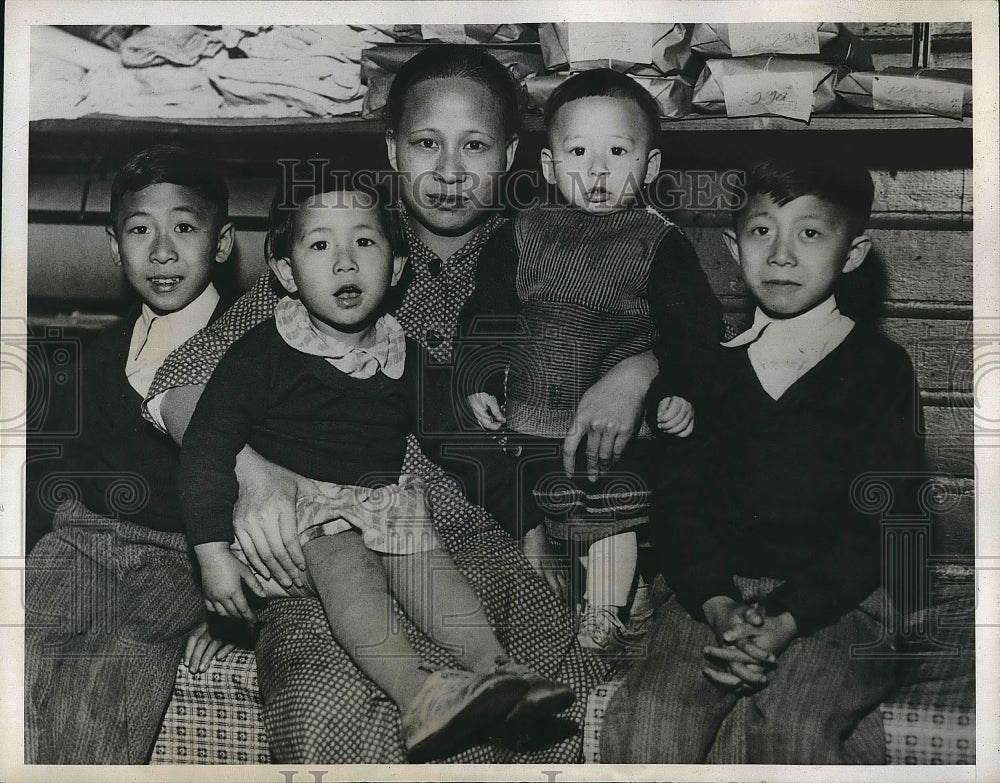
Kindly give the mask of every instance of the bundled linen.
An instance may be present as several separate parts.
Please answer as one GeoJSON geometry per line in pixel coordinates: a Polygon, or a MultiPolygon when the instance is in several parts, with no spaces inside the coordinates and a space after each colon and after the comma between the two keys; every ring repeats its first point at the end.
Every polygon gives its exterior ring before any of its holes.
{"type": "Polygon", "coordinates": [[[224,98],[213,88],[205,71],[199,68],[179,68],[167,65],[138,69],[130,69],[119,67],[105,67],[88,71],[83,80],[86,97],[77,107],[81,115],[96,113],[110,113],[130,117],[161,117],[168,118],[213,117],[223,115],[224,98]]]}
{"type": "Polygon", "coordinates": [[[85,68],[57,58],[47,58],[39,57],[33,53],[30,64],[29,121],[43,120],[54,118],[77,118],[88,112],[79,107],[86,97],[84,81],[87,72],[85,68]]]}
{"type": "MultiPolygon", "coordinates": [[[[691,114],[694,78],[683,75],[661,76],[655,77],[631,74],[631,78],[646,89],[657,101],[661,117],[675,119],[691,114]]],[[[571,73],[563,73],[537,74],[525,78],[524,83],[530,105],[542,111],[555,88],[571,77],[571,73]]]]}
{"type": "MultiPolygon", "coordinates": [[[[367,87],[362,113],[365,118],[380,117],[386,104],[391,83],[402,65],[426,47],[417,45],[384,45],[365,50],[361,62],[361,80],[367,87]]],[[[520,85],[529,75],[544,72],[544,65],[541,56],[534,47],[486,47],[485,49],[507,68],[516,82],[520,85]]],[[[522,94],[522,102],[527,102],[522,94]]]]}
{"type": "Polygon", "coordinates": [[[216,59],[204,65],[211,83],[225,99],[225,116],[259,117],[336,116],[360,112],[365,91],[360,79],[360,63],[363,50],[374,42],[386,40],[386,36],[372,29],[341,26],[283,26],[269,28],[239,41],[239,51],[247,56],[240,58],[216,59]]]}
{"type": "Polygon", "coordinates": [[[888,67],[877,71],[855,72],[848,74],[838,81],[836,88],[837,95],[851,106],[866,110],[919,111],[955,117],[971,116],[973,103],[972,84],[972,70],[960,68],[926,68],[920,69],[888,67]],[[893,88],[898,88],[894,94],[893,88]]]}
{"type": "Polygon", "coordinates": [[[538,39],[538,25],[530,24],[404,24],[375,26],[376,29],[388,36],[395,42],[406,43],[419,43],[427,41],[438,41],[447,43],[492,45],[514,43],[536,43],[538,39]]]}
{"type": "Polygon", "coordinates": [[[224,49],[233,49],[246,34],[245,30],[238,28],[207,29],[195,26],[172,25],[168,26],[150,26],[135,33],[124,41],[119,48],[122,64],[128,67],[142,67],[166,64],[185,66],[194,65],[203,59],[213,57],[224,49]]]}
{"type": "Polygon", "coordinates": [[[812,112],[830,111],[836,104],[835,82],[836,78],[836,68],[816,61],[764,56],[742,58],[709,60],[706,64],[695,85],[692,106],[697,111],[710,114],[723,114],[727,113],[726,96],[727,81],[731,76],[765,75],[769,72],[778,73],[804,72],[809,74],[813,94],[812,112]]]}
{"type": "Polygon", "coordinates": [[[53,27],[35,26],[31,35],[31,119],[73,118],[96,113],[133,117],[195,118],[240,117],[327,117],[360,113],[365,92],[360,76],[361,53],[367,48],[393,39],[371,26],[225,26],[212,28],[176,25],[144,27],[120,42],[118,53],[79,37],[53,27]]]}
{"type": "Polygon", "coordinates": [[[213,117],[221,116],[224,108],[224,98],[213,88],[205,71],[199,68],[178,68],[171,66],[157,66],[140,69],[126,69],[117,63],[105,64],[88,69],[56,58],[36,60],[32,58],[29,120],[57,118],[75,118],[98,113],[108,113],[128,117],[161,117],[168,118],[213,117]]]}
{"type": "Polygon", "coordinates": [[[694,78],[680,74],[676,75],[655,77],[633,74],[631,77],[642,86],[656,99],[659,109],[661,118],[677,119],[690,114],[692,109],[694,78]]]}
{"type": "Polygon", "coordinates": [[[143,27],[141,26],[117,25],[64,25],[55,27],[74,36],[85,39],[117,52],[125,40],[143,27]]]}
{"type": "Polygon", "coordinates": [[[667,24],[544,23],[539,25],[539,40],[546,68],[551,71],[567,69],[576,70],[606,67],[625,72],[638,72],[650,75],[696,74],[701,63],[690,54],[691,25],[667,24]]]}
{"type": "Polygon", "coordinates": [[[715,59],[770,54],[811,58],[857,70],[869,70],[873,69],[872,58],[864,43],[841,23],[824,22],[812,24],[788,23],[694,24],[690,41],[691,50],[706,59],[715,59]]]}
{"type": "Polygon", "coordinates": [[[363,49],[392,40],[389,36],[375,28],[366,26],[325,25],[315,26],[293,25],[289,26],[275,26],[262,29],[259,33],[241,40],[238,47],[239,51],[248,58],[257,58],[275,60],[294,60],[301,57],[314,56],[326,56],[359,64],[363,49]]]}
{"type": "Polygon", "coordinates": [[[287,117],[304,116],[327,117],[360,112],[365,92],[358,77],[356,64],[348,60],[326,56],[308,56],[290,60],[267,60],[254,58],[214,60],[206,66],[207,75],[212,84],[225,99],[227,116],[260,117],[287,117]]]}

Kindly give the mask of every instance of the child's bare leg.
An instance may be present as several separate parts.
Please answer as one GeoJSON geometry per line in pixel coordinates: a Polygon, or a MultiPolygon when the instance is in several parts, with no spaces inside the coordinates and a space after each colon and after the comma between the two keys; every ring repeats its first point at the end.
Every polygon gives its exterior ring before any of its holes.
{"type": "Polygon", "coordinates": [[[479,599],[466,579],[458,570],[449,554],[438,545],[430,551],[407,555],[386,555],[383,560],[390,578],[393,592],[408,615],[423,632],[452,652],[460,663],[471,671],[482,674],[492,670],[498,657],[505,656],[505,652],[489,624],[479,599]]]}
{"type": "Polygon", "coordinates": [[[393,616],[385,569],[379,556],[366,547],[360,535],[352,530],[330,536],[323,536],[307,542],[303,548],[309,573],[325,611],[333,636],[365,674],[369,677],[402,708],[410,704],[428,676],[428,672],[420,668],[421,660],[393,616]]]}
{"type": "Polygon", "coordinates": [[[634,532],[627,532],[601,539],[593,543],[588,550],[585,599],[592,605],[622,607],[626,605],[637,566],[637,539],[634,532]]]}

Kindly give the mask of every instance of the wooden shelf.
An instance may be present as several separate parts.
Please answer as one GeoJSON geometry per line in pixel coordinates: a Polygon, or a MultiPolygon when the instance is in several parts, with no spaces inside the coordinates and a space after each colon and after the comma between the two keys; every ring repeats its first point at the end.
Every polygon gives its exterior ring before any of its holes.
{"type": "MultiPolygon", "coordinates": [[[[91,115],[75,119],[40,120],[29,123],[30,165],[34,173],[64,174],[71,169],[86,177],[96,173],[107,176],[130,155],[151,144],[165,142],[188,146],[223,162],[227,176],[275,176],[275,160],[321,158],[345,170],[385,168],[384,121],[350,116],[327,118],[181,119],[137,118],[109,115],[91,115]]],[[[664,166],[689,169],[738,167],[752,158],[794,148],[808,150],[820,145],[827,156],[842,156],[872,168],[969,168],[972,164],[972,118],[957,121],[932,115],[885,113],[815,115],[808,124],[779,117],[728,118],[723,116],[692,115],[680,120],[661,119],[660,145],[664,153],[664,166]]],[[[540,114],[525,114],[514,168],[535,169],[545,140],[543,120],[540,114]]]]}
{"type": "Polygon", "coordinates": [[[731,118],[719,116],[691,116],[677,120],[661,120],[661,129],[665,131],[690,131],[701,130],[724,131],[777,130],[856,131],[925,130],[951,130],[972,129],[972,117],[957,120],[926,114],[865,113],[857,114],[814,115],[808,123],[780,117],[759,117],[731,118]]]}
{"type": "MultiPolygon", "coordinates": [[[[125,134],[132,133],[169,133],[173,131],[199,131],[208,133],[244,130],[277,135],[293,133],[297,135],[328,132],[366,134],[381,134],[384,130],[383,120],[351,116],[328,118],[198,118],[186,119],[136,118],[113,115],[90,115],[76,119],[53,119],[32,121],[29,126],[31,134],[62,135],[85,133],[125,134]]],[[[959,121],[933,115],[894,113],[873,113],[814,115],[809,123],[778,117],[729,118],[722,116],[691,115],[677,120],[661,119],[661,129],[668,132],[701,131],[776,131],[798,130],[837,131],[877,131],[968,130],[972,128],[972,117],[959,121]]],[[[544,131],[542,116],[534,114],[523,115],[524,128],[528,133],[544,131]]]]}
{"type": "Polygon", "coordinates": [[[127,117],[115,115],[97,114],[73,119],[48,119],[29,122],[29,134],[70,135],[97,133],[114,134],[140,133],[145,134],[195,130],[207,132],[250,131],[268,134],[294,133],[298,135],[305,133],[326,133],[331,131],[363,134],[382,133],[385,126],[381,120],[370,120],[355,116],[324,118],[307,117],[291,118],[183,118],[127,117]]]}

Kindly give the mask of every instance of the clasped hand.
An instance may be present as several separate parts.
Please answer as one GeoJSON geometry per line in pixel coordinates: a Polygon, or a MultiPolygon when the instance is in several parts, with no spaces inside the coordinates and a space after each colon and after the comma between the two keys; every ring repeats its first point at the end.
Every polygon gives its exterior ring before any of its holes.
{"type": "Polygon", "coordinates": [[[728,597],[718,596],[704,603],[705,616],[718,641],[718,646],[705,646],[704,653],[708,662],[702,671],[707,678],[721,687],[739,693],[757,691],[768,684],[767,673],[776,667],[778,657],[795,637],[797,632],[795,621],[788,612],[768,617],[757,604],[742,603],[728,597]]]}

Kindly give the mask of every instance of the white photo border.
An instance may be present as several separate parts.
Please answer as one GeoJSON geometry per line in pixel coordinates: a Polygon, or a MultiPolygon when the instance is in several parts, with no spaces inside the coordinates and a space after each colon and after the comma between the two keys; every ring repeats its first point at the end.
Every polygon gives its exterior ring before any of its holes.
{"type": "MultiPolygon", "coordinates": [[[[146,0],[118,1],[13,0],[5,6],[2,259],[2,324],[26,323],[27,200],[29,35],[31,25],[104,23],[173,24],[180,19],[201,24],[319,24],[397,22],[448,23],[575,20],[616,22],[711,21],[970,21],[973,25],[973,64],[975,105],[973,140],[975,226],[973,239],[975,336],[1000,333],[998,169],[998,6],[989,0],[939,0],[935,2],[800,2],[769,0],[568,2],[304,2],[286,1],[254,2],[146,0]]],[[[143,780],[269,781],[399,780],[566,781],[574,780],[803,781],[953,781],[1000,780],[1000,467],[995,440],[976,435],[977,568],[977,763],[975,767],[820,767],[543,765],[489,766],[282,765],[254,766],[43,767],[23,765],[23,546],[21,507],[24,440],[5,436],[0,444],[0,651],[0,726],[0,781],[71,779],[80,781],[143,780]]],[[[976,408],[1000,414],[1000,373],[977,369],[976,408]]],[[[5,374],[0,403],[0,421],[9,421],[25,409],[25,387],[5,374]]],[[[947,263],[947,259],[928,259],[928,263],[947,263]]]]}

